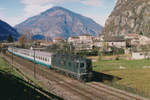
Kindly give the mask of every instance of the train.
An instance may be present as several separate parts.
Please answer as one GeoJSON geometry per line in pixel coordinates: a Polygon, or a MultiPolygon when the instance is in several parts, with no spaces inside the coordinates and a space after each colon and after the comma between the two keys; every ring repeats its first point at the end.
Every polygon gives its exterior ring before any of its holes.
{"type": "Polygon", "coordinates": [[[8,47],[8,52],[9,52],[24,59],[28,60],[41,65],[44,66],[48,67],[50,69],[58,71],[58,72],[63,73],[68,76],[72,77],[80,81],[91,81],[92,77],[92,64],[91,60],[84,57],[82,57],[78,55],[69,54],[61,53],[52,53],[40,51],[33,50],[27,49],[18,48],[14,47],[8,47]]]}

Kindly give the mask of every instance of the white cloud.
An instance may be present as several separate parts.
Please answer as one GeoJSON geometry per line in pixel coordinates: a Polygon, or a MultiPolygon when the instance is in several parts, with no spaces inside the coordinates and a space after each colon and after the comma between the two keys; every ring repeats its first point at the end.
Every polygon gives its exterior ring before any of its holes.
{"type": "Polygon", "coordinates": [[[46,10],[47,9],[51,8],[53,5],[48,1],[52,1],[50,0],[22,0],[22,2],[25,6],[24,11],[24,17],[30,17],[38,14],[46,10]]]}
{"type": "Polygon", "coordinates": [[[5,19],[3,12],[0,12],[0,19],[3,20],[5,19]]]}
{"type": "Polygon", "coordinates": [[[80,2],[86,5],[89,5],[98,7],[102,5],[103,4],[103,0],[83,0],[80,2]]]}
{"type": "Polygon", "coordinates": [[[5,17],[4,16],[3,10],[6,8],[0,8],[0,18],[2,21],[5,17]]]}
{"type": "Polygon", "coordinates": [[[10,17],[12,18],[8,17],[3,17],[2,20],[8,23],[12,26],[16,25],[16,24],[21,22],[25,19],[24,18],[20,17],[10,17]]]}
{"type": "Polygon", "coordinates": [[[0,10],[5,10],[7,8],[0,8],[0,10]]]}
{"type": "Polygon", "coordinates": [[[101,6],[104,0],[22,0],[22,3],[26,5],[39,5],[52,4],[52,5],[55,4],[67,2],[78,2],[86,5],[97,6],[101,6]]]}
{"type": "Polygon", "coordinates": [[[25,14],[24,13],[24,17],[30,17],[38,14],[46,10],[47,9],[52,7],[52,5],[48,4],[50,5],[43,5],[45,6],[37,5],[27,5],[24,10],[25,14]]]}

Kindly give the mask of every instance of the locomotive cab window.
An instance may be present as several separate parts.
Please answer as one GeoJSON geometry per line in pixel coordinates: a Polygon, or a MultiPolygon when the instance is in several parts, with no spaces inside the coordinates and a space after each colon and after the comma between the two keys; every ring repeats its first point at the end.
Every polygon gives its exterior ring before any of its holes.
{"type": "Polygon", "coordinates": [[[80,68],[84,68],[85,63],[84,65],[84,63],[80,63],[80,68]]]}

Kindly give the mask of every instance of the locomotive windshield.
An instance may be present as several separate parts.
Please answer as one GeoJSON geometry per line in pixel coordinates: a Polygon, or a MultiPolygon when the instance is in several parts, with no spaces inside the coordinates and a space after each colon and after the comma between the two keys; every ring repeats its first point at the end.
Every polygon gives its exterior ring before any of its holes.
{"type": "Polygon", "coordinates": [[[80,68],[84,68],[85,63],[84,65],[84,63],[80,63],[80,68]]]}

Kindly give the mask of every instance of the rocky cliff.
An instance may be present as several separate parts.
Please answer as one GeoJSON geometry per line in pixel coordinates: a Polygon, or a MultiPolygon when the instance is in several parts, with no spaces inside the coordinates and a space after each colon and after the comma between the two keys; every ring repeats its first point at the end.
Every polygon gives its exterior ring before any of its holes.
{"type": "Polygon", "coordinates": [[[59,36],[60,37],[64,38],[68,38],[70,36],[74,36],[84,34],[97,35],[101,33],[102,27],[91,19],[83,16],[79,14],[73,12],[67,9],[60,7],[54,7],[36,16],[32,17],[28,19],[22,23],[16,26],[15,27],[19,33],[25,34],[26,32],[26,30],[31,30],[34,35],[39,34],[44,36],[48,36],[52,38],[59,36]]]}
{"type": "Polygon", "coordinates": [[[141,33],[146,35],[150,34],[150,0],[118,0],[114,9],[111,14],[107,20],[105,24],[105,26],[102,32],[107,38],[111,36],[124,36],[126,34],[133,33],[137,33],[141,34],[141,33]]]}

